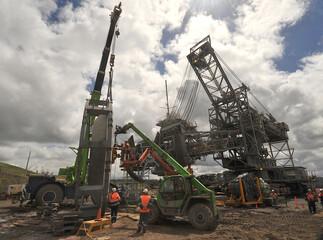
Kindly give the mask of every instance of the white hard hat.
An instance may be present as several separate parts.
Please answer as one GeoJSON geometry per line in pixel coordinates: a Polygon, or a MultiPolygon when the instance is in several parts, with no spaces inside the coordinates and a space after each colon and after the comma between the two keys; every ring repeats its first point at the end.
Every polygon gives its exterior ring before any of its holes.
{"type": "Polygon", "coordinates": [[[274,190],[271,191],[274,192],[274,190]]]}
{"type": "Polygon", "coordinates": [[[146,187],[143,191],[143,193],[148,193],[148,189],[146,187]]]}
{"type": "Polygon", "coordinates": [[[311,192],[313,190],[309,189],[307,190],[311,192]]]}
{"type": "Polygon", "coordinates": [[[115,192],[116,192],[116,188],[112,188],[112,191],[115,192]]]}

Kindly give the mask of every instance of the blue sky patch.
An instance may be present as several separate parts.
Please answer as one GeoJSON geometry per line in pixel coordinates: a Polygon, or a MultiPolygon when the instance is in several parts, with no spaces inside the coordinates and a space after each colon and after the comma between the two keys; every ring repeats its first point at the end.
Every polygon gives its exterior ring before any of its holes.
{"type": "Polygon", "coordinates": [[[94,89],[95,81],[96,79],[93,77],[91,77],[89,78],[90,82],[91,83],[87,84],[86,89],[88,92],[92,93],[93,89],[94,89]]]}
{"type": "Polygon", "coordinates": [[[157,60],[156,62],[155,69],[159,71],[161,75],[164,75],[165,71],[165,61],[170,60],[176,63],[178,62],[178,57],[174,54],[167,54],[163,55],[163,60],[161,61],[162,60],[157,60]]]}
{"type": "Polygon", "coordinates": [[[290,72],[294,72],[298,69],[300,69],[300,60],[305,57],[313,54],[318,52],[322,52],[323,46],[323,29],[322,25],[323,19],[323,0],[313,0],[310,4],[309,8],[307,12],[300,21],[293,26],[287,27],[282,31],[281,35],[285,37],[284,44],[284,48],[283,58],[275,59],[274,62],[278,70],[290,72]]]}
{"type": "Polygon", "coordinates": [[[57,10],[51,13],[51,14],[47,19],[47,20],[49,24],[58,23],[59,21],[59,20],[58,16],[61,9],[62,8],[66,6],[67,4],[72,3],[73,9],[80,7],[83,0],[56,0],[55,2],[57,6],[57,10]]]}

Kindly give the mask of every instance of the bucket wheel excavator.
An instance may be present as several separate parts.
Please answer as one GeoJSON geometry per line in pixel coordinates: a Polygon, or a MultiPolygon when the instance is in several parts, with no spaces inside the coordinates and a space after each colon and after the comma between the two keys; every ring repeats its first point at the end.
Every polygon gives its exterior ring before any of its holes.
{"type": "MultiPolygon", "coordinates": [[[[198,160],[211,156],[219,165],[228,170],[223,173],[226,183],[244,173],[249,172],[269,183],[273,188],[280,189],[288,193],[299,194],[305,190],[308,179],[307,173],[304,167],[294,165],[293,156],[294,149],[290,148],[288,135],[289,127],[285,122],[278,122],[249,89],[236,75],[212,47],[209,35],[191,48],[187,58],[190,66],[185,72],[193,71],[197,77],[197,81],[192,80],[190,74],[180,88],[172,112],[167,114],[167,118],[156,124],[161,127],[155,138],[154,142],[167,152],[183,166],[188,168],[198,160]],[[208,109],[210,131],[197,131],[197,125],[189,120],[192,111],[195,105],[198,91],[198,85],[202,86],[212,106],[208,109]],[[262,108],[264,112],[257,111],[256,106],[262,108]],[[255,105],[251,101],[250,96],[255,100],[255,105]]],[[[163,174],[164,168],[153,159],[139,166],[135,165],[125,169],[131,174],[143,181],[144,172],[152,168],[156,173],[163,174]]]]}

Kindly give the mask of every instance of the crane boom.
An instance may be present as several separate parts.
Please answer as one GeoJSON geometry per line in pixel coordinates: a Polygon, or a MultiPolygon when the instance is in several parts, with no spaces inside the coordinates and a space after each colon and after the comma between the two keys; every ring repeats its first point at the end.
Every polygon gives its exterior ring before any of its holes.
{"type": "Polygon", "coordinates": [[[192,176],[192,182],[195,188],[200,191],[206,193],[210,194],[213,198],[214,197],[214,193],[210,190],[208,189],[194,177],[181,165],[167,153],[163,150],[155,143],[151,140],[143,133],[136,127],[132,123],[128,123],[122,127],[117,126],[115,134],[119,134],[123,133],[123,134],[127,132],[127,130],[132,129],[150,146],[153,150],[157,152],[160,157],[172,167],[176,171],[185,178],[191,178],[192,176]]]}
{"type": "Polygon", "coordinates": [[[110,26],[106,42],[102,55],[100,64],[95,83],[94,88],[92,94],[92,98],[90,99],[98,99],[100,98],[101,90],[102,88],[105,75],[106,67],[109,59],[112,41],[115,33],[115,28],[118,20],[122,11],[121,8],[121,2],[117,7],[116,5],[111,15],[111,19],[110,26]]]}
{"type": "MultiPolygon", "coordinates": [[[[91,98],[89,102],[92,106],[97,106],[101,96],[101,91],[103,84],[106,69],[110,54],[110,50],[113,39],[115,32],[116,25],[122,11],[121,7],[121,3],[117,6],[115,6],[113,11],[110,16],[110,25],[108,34],[106,42],[103,50],[99,68],[96,79],[93,91],[91,93],[91,98]]],[[[59,171],[59,175],[66,175],[66,180],[69,182],[74,183],[76,179],[78,162],[76,157],[75,163],[73,167],[65,168],[61,168],[59,171]]],[[[88,154],[89,153],[87,148],[82,148],[82,156],[80,178],[80,182],[84,182],[86,177],[86,166],[87,162],[88,154]]],[[[81,136],[85,141],[89,140],[90,136],[90,129],[93,124],[95,117],[87,115],[85,121],[89,123],[86,128],[83,136],[81,136]]],[[[110,60],[112,60],[112,55],[110,60]]]]}

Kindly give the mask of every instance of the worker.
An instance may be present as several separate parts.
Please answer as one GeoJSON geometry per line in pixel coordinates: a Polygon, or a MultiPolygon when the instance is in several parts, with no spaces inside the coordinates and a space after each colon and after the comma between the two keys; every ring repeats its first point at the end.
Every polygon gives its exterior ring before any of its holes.
{"type": "Polygon", "coordinates": [[[276,209],[278,209],[278,195],[273,189],[272,192],[270,194],[272,199],[273,205],[275,208],[276,209]]]}
{"type": "Polygon", "coordinates": [[[305,200],[308,202],[308,206],[310,213],[314,212],[312,213],[316,214],[316,206],[315,202],[317,201],[315,194],[313,193],[311,189],[308,189],[308,193],[307,191],[305,200]]]}
{"type": "Polygon", "coordinates": [[[118,209],[120,201],[121,198],[116,190],[116,188],[112,188],[112,191],[109,195],[108,200],[109,206],[111,209],[111,222],[114,223],[116,222],[117,218],[118,209]]]}
{"type": "Polygon", "coordinates": [[[125,154],[125,160],[129,160],[130,156],[130,146],[128,142],[129,141],[125,141],[125,148],[124,146],[125,154]]]}
{"type": "Polygon", "coordinates": [[[136,147],[132,147],[130,153],[131,151],[130,157],[131,161],[135,161],[136,159],[136,147]]]}
{"type": "Polygon", "coordinates": [[[320,198],[320,202],[323,208],[323,189],[320,189],[319,198],[320,198]]]}
{"type": "Polygon", "coordinates": [[[121,152],[121,154],[120,159],[122,163],[125,159],[125,146],[122,142],[120,146],[121,152]]]}
{"type": "Polygon", "coordinates": [[[137,233],[140,233],[141,232],[141,228],[143,228],[143,233],[147,232],[146,231],[148,220],[148,215],[150,210],[151,204],[151,198],[148,194],[148,190],[146,187],[143,191],[143,195],[140,196],[140,217],[138,226],[137,233]]]}

